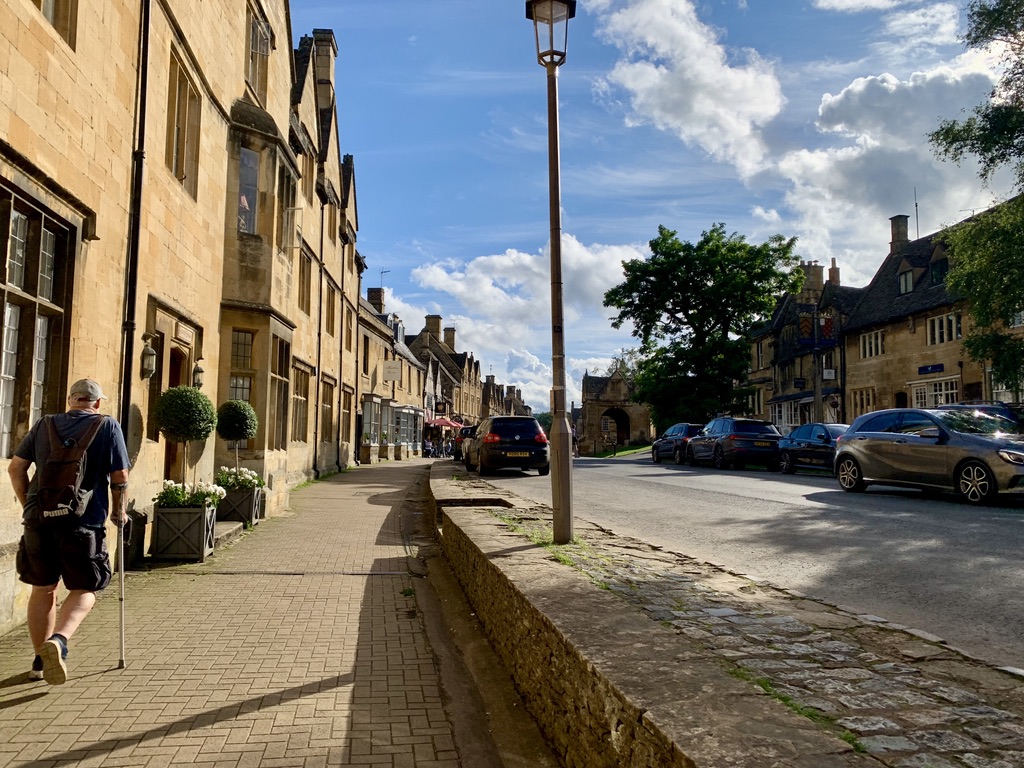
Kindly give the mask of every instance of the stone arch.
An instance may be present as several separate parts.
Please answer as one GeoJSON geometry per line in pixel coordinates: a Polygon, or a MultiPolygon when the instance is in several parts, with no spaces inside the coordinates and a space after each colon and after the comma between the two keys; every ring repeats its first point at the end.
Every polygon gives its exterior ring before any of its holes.
{"type": "Polygon", "coordinates": [[[602,433],[609,445],[614,438],[614,444],[620,446],[627,444],[630,436],[630,418],[628,413],[620,407],[609,407],[601,414],[602,426],[602,433]],[[608,429],[603,430],[607,423],[608,429]]]}

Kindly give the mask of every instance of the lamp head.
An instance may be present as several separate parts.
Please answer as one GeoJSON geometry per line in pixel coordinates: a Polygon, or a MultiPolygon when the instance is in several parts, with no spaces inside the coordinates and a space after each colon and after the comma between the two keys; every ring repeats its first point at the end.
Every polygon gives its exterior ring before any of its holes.
{"type": "Polygon", "coordinates": [[[567,46],[568,20],[575,16],[577,1],[573,0],[526,0],[526,17],[534,22],[538,61],[544,67],[560,66],[565,61],[567,46]]]}

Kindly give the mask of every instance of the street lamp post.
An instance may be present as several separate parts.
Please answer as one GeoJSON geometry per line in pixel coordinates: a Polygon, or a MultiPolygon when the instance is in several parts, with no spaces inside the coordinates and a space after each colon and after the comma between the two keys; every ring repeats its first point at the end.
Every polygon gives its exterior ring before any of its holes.
{"type": "Polygon", "coordinates": [[[568,21],[575,16],[576,0],[526,0],[526,16],[534,23],[538,60],[547,73],[549,169],[550,259],[553,388],[551,394],[552,424],[550,432],[553,521],[553,538],[555,544],[568,544],[573,536],[571,453],[571,430],[566,409],[566,391],[561,260],[561,229],[557,73],[566,56],[568,21]]]}

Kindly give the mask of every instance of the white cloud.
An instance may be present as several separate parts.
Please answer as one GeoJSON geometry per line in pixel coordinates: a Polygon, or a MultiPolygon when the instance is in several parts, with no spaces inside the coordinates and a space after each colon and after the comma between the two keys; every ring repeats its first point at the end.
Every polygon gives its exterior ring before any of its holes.
{"type": "Polygon", "coordinates": [[[599,19],[599,34],[626,54],[617,62],[597,90],[607,96],[609,83],[629,93],[632,124],[650,123],[660,129],[673,132],[689,145],[697,145],[716,159],[732,163],[746,176],[758,170],[765,152],[758,130],[782,111],[784,99],[772,65],[754,51],[730,52],[718,42],[716,31],[699,21],[692,2],[676,0],[630,0],[620,5],[607,2],[593,3],[594,8],[608,12],[599,19]]]}
{"type": "Polygon", "coordinates": [[[852,13],[868,11],[888,10],[906,4],[906,0],[814,0],[813,6],[822,10],[852,13]]]}
{"type": "Polygon", "coordinates": [[[944,2],[930,4],[914,10],[889,14],[884,19],[884,34],[901,39],[905,44],[918,45],[926,44],[930,46],[953,45],[958,42],[958,28],[960,9],[956,4],[944,2]]]}

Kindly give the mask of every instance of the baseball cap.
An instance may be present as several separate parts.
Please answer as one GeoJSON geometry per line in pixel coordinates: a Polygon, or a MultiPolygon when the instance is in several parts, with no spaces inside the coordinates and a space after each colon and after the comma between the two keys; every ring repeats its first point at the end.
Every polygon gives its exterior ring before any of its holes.
{"type": "Polygon", "coordinates": [[[77,400],[82,400],[95,401],[101,399],[107,399],[100,386],[95,380],[86,378],[76,381],[71,387],[69,393],[69,398],[77,400]]]}

